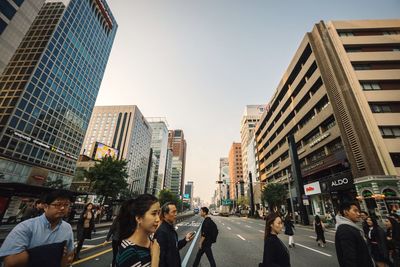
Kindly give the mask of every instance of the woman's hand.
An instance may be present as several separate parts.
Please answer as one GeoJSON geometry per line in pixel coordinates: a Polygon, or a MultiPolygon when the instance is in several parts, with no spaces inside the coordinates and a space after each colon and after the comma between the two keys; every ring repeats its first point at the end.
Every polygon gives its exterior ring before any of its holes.
{"type": "Polygon", "coordinates": [[[159,266],[160,254],[160,248],[159,244],[155,238],[151,243],[150,247],[151,259],[151,267],[157,267],[159,266]]]}

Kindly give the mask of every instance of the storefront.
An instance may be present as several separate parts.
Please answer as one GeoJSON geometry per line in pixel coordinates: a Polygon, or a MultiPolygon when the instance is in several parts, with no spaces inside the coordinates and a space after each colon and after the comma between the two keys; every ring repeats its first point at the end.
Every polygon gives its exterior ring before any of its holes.
{"type": "Polygon", "coordinates": [[[370,215],[374,215],[379,218],[383,218],[389,214],[391,209],[398,210],[400,207],[400,177],[396,176],[368,176],[364,177],[356,178],[354,183],[356,187],[357,193],[357,199],[360,201],[361,209],[367,211],[370,215]]]}

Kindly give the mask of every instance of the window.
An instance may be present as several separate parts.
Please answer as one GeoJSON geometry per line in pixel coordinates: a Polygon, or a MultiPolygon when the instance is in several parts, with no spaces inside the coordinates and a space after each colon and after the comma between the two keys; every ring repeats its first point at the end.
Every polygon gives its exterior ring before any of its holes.
{"type": "Polygon", "coordinates": [[[2,13],[3,14],[10,20],[12,19],[16,12],[16,9],[7,1],[0,1],[0,9],[2,13]]]}
{"type": "Polygon", "coordinates": [[[371,68],[372,67],[368,64],[353,64],[354,71],[355,70],[370,70],[371,68]]]}
{"type": "Polygon", "coordinates": [[[346,37],[353,36],[355,35],[351,32],[339,32],[339,36],[342,37],[346,37]]]}
{"type": "Polygon", "coordinates": [[[379,127],[381,134],[383,138],[400,138],[400,126],[383,126],[379,127]]]}
{"type": "Polygon", "coordinates": [[[364,91],[365,90],[381,90],[381,85],[380,87],[379,83],[373,82],[362,82],[361,85],[364,91]]]}
{"type": "Polygon", "coordinates": [[[400,167],[400,153],[390,153],[390,155],[392,159],[393,163],[395,167],[400,167]]]}

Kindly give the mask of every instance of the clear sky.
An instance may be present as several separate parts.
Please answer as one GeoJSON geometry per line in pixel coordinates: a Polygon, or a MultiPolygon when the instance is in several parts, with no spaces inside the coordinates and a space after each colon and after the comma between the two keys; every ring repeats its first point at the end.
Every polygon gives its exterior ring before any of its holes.
{"type": "Polygon", "coordinates": [[[219,168],[219,158],[228,156],[229,148],[233,141],[240,141],[240,121],[246,104],[266,104],[269,100],[306,32],[311,30],[314,24],[322,20],[373,19],[400,18],[400,0],[320,0],[316,1],[306,0],[255,1],[249,0],[107,0],[119,26],[117,34],[97,101],[95,105],[137,105],[145,117],[166,117],[171,129],[183,129],[187,142],[187,158],[186,181],[194,181],[194,194],[209,202],[216,184],[219,168]]]}

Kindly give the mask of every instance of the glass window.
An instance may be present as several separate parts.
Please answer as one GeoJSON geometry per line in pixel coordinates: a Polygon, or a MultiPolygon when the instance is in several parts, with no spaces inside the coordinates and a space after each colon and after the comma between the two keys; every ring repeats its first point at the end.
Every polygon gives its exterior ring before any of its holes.
{"type": "Polygon", "coordinates": [[[16,9],[7,1],[2,0],[1,2],[0,0],[0,9],[3,14],[10,20],[12,19],[16,12],[16,9]]]}

